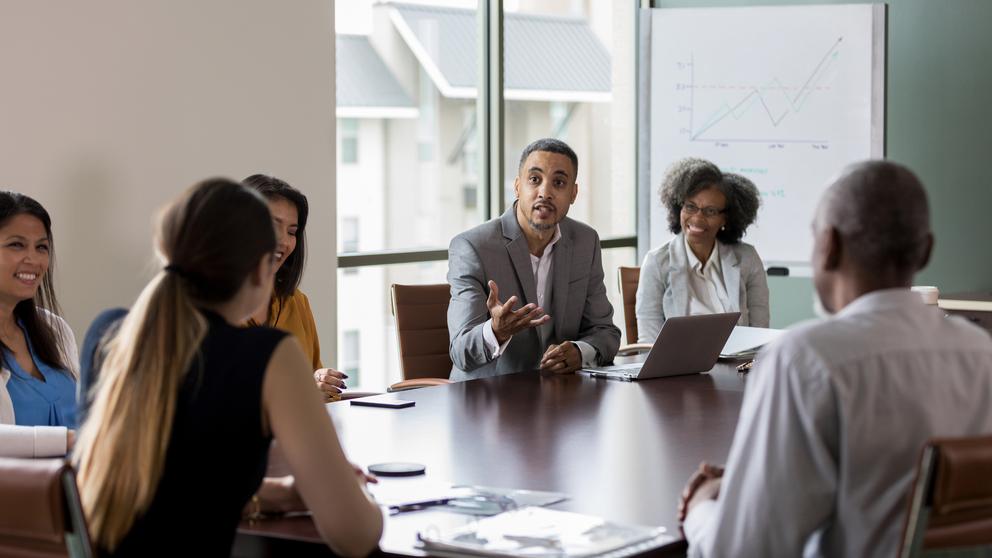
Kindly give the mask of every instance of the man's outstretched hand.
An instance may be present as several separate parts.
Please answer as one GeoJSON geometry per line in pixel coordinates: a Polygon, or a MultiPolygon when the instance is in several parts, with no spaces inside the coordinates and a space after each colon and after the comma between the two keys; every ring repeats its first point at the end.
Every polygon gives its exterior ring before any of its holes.
{"type": "Polygon", "coordinates": [[[486,302],[492,321],[492,329],[498,343],[502,345],[515,334],[522,330],[539,326],[550,321],[551,317],[546,314],[544,309],[534,304],[528,304],[517,310],[512,310],[513,306],[519,300],[517,296],[512,296],[505,302],[500,302],[498,287],[494,281],[490,280],[488,284],[490,292],[486,302]]]}

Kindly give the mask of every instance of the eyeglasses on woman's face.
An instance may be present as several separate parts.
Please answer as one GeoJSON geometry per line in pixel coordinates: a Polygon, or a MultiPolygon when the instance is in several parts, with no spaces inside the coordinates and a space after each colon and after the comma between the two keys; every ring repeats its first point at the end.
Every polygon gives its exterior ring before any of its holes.
{"type": "Polygon", "coordinates": [[[704,217],[708,218],[712,218],[724,213],[727,209],[723,208],[719,208],[710,206],[701,208],[690,202],[686,202],[682,207],[682,211],[687,215],[695,215],[701,212],[704,217]]]}

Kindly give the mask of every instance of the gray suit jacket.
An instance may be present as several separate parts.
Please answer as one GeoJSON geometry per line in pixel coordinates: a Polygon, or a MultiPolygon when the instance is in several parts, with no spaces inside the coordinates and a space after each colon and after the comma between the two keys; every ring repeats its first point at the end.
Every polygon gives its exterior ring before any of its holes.
{"type": "MultiPolygon", "coordinates": [[[[687,315],[689,306],[689,272],[688,257],[682,233],[672,240],[647,254],[642,265],[636,297],[635,313],[638,326],[638,343],[654,343],[666,318],[687,315]]],[[[721,268],[724,282],[733,310],[741,312],[739,325],[758,327],[770,327],[769,296],[766,273],[762,262],[753,246],[745,243],[725,244],[720,242],[721,268]]]]}
{"type": "MultiPolygon", "coordinates": [[[[536,329],[527,329],[514,335],[503,353],[495,359],[490,358],[484,342],[482,328],[490,317],[485,303],[489,293],[488,280],[496,281],[502,302],[516,295],[520,301],[514,309],[537,300],[536,284],[526,239],[517,222],[514,205],[501,216],[456,236],[450,243],[448,281],[452,290],[448,312],[449,350],[453,365],[450,378],[455,381],[513,373],[537,369],[546,347],[542,346],[536,329]]],[[[555,246],[551,274],[551,308],[544,309],[552,318],[553,329],[548,342],[584,341],[596,349],[598,363],[604,364],[612,361],[619,347],[620,331],[613,323],[613,309],[606,295],[599,237],[591,227],[566,217],[560,222],[561,238],[555,246]]]]}

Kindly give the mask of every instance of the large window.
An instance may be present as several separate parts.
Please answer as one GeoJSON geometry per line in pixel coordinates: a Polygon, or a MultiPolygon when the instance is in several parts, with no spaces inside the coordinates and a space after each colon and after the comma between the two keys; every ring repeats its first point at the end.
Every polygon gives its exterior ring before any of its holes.
{"type": "Polygon", "coordinates": [[[618,126],[631,110],[633,79],[624,79],[623,67],[614,68],[614,60],[625,61],[633,59],[634,45],[631,38],[615,31],[617,14],[625,15],[618,0],[585,0],[577,1],[517,0],[514,11],[506,8],[504,14],[504,89],[505,201],[512,204],[514,183],[522,149],[535,138],[552,137],[566,141],[576,152],[579,159],[577,178],[579,194],[568,216],[593,226],[603,239],[612,239],[621,247],[604,249],[603,261],[608,293],[615,310],[615,323],[623,330],[622,304],[616,283],[617,265],[637,265],[634,244],[636,233],[636,184],[632,160],[623,157],[635,149],[635,134],[631,126],[618,126]]]}
{"type": "MultiPolygon", "coordinates": [[[[623,323],[616,284],[616,266],[635,265],[636,216],[633,151],[632,77],[617,79],[612,57],[633,57],[634,40],[630,32],[614,33],[614,4],[628,6],[630,0],[506,0],[504,17],[503,162],[503,181],[490,184],[490,168],[497,164],[481,137],[497,137],[498,129],[482,136],[477,118],[477,96],[491,91],[480,85],[477,4],[488,10],[488,1],[452,0],[374,3],[370,0],[337,1],[338,203],[340,249],[338,295],[339,366],[358,366],[350,355],[360,355],[362,389],[380,389],[400,378],[394,324],[388,299],[390,284],[444,283],[447,268],[446,249],[452,236],[500,214],[513,200],[512,184],[521,148],[539,137],[560,137],[579,153],[579,197],[569,215],[596,227],[604,241],[604,270],[618,325],[623,323]],[[566,58],[574,67],[561,67],[566,58]]],[[[633,18],[632,5],[621,11],[633,18]]],[[[497,54],[485,62],[491,67],[497,54]]]]}

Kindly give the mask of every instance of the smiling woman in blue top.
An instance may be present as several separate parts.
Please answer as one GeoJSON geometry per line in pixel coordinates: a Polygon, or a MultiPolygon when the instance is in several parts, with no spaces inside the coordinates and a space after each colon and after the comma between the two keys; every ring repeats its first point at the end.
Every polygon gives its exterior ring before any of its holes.
{"type": "Polygon", "coordinates": [[[64,455],[71,444],[72,431],[77,425],[76,389],[78,373],[76,346],[71,330],[60,317],[51,273],[54,261],[53,244],[50,215],[36,200],[18,193],[0,191],[0,366],[0,456],[37,457],[64,455]]]}
{"type": "Polygon", "coordinates": [[[677,235],[671,241],[649,252],[642,263],[636,299],[638,343],[654,343],[667,317],[740,311],[739,325],[768,327],[770,319],[767,281],[763,264],[754,247],[741,241],[748,227],[754,223],[760,203],[760,195],[755,185],[743,176],[722,172],[716,165],[701,159],[688,158],[675,162],[666,174],[659,191],[662,204],[668,215],[669,230],[677,235]]]}

